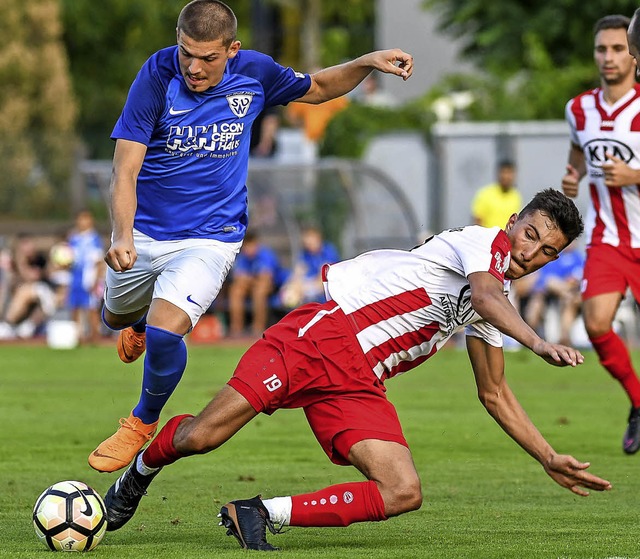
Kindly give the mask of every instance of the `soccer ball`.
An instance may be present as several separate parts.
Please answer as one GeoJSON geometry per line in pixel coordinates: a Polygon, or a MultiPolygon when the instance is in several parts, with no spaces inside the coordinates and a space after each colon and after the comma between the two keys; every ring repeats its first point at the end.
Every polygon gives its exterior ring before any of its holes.
{"type": "Polygon", "coordinates": [[[50,259],[58,268],[68,268],[74,263],[74,252],[71,246],[64,242],[54,244],[50,251],[50,259]]]}
{"type": "Polygon", "coordinates": [[[102,539],[105,533],[107,525],[105,504],[99,494],[83,482],[73,481],[61,481],[48,488],[38,497],[33,512],[33,524],[37,536],[51,551],[88,551],[96,547],[102,539]]]}

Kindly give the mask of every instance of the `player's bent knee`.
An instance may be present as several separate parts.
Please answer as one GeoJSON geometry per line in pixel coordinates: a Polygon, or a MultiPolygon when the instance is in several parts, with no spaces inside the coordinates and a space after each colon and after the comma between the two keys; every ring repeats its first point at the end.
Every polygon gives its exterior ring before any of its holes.
{"type": "Polygon", "coordinates": [[[174,445],[177,450],[184,455],[197,454],[204,454],[216,449],[222,444],[213,434],[203,429],[200,429],[191,422],[177,432],[174,441],[174,445]]]}
{"type": "Polygon", "coordinates": [[[401,500],[404,510],[401,512],[408,512],[417,510],[421,507],[423,500],[423,496],[419,480],[414,480],[413,482],[405,485],[402,490],[401,496],[401,500]]]}
{"type": "Polygon", "coordinates": [[[417,477],[410,479],[398,479],[391,488],[380,488],[385,502],[385,509],[387,516],[394,516],[419,509],[423,501],[423,496],[420,481],[417,477]]]}

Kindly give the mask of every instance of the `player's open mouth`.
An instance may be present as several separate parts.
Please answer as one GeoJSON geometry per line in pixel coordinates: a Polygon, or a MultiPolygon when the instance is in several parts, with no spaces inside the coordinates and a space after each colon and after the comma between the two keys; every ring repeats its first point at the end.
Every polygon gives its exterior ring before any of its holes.
{"type": "Polygon", "coordinates": [[[205,78],[197,78],[189,74],[185,74],[185,79],[190,83],[195,85],[199,85],[205,82],[205,78]]]}

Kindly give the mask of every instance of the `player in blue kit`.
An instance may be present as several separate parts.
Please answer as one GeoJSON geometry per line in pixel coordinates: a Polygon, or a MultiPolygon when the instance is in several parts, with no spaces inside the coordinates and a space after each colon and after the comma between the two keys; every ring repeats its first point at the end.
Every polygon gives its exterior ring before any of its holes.
{"type": "Polygon", "coordinates": [[[413,71],[413,57],[399,49],[371,52],[351,61],[307,75],[279,65],[270,56],[244,49],[236,38],[237,21],[231,8],[216,0],[193,0],[181,10],[177,24],[177,46],[161,49],[146,61],[132,84],[125,106],[112,134],[115,144],[111,185],[112,241],[105,258],[108,265],[103,320],[108,327],[121,330],[117,343],[119,356],[125,362],[133,362],[146,350],[141,396],[128,418],[121,419],[118,431],[98,446],[89,457],[89,464],[98,471],[111,472],[126,466],[154,434],[162,408],[178,384],[186,366],[187,353],[183,338],[215,299],[241,245],[248,221],[246,180],[248,169],[251,125],[263,108],[295,101],[317,104],[343,95],[355,88],[373,69],[408,79],[413,71]]]}

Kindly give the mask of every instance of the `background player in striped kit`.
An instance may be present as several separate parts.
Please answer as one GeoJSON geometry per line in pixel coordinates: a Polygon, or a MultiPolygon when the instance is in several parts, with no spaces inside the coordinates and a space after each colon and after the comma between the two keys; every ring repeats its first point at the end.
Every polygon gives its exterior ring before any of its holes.
{"type": "MultiPolygon", "coordinates": [[[[445,231],[411,250],[377,250],[325,267],[324,276],[328,302],[306,304],[288,314],[245,353],[230,381],[197,417],[182,415],[172,418],[105,495],[109,531],[122,527],[133,515],[140,500],[160,468],[188,455],[207,452],[220,446],[260,412],[270,414],[281,408],[302,407],[318,442],[334,464],[355,466],[369,481],[333,485],[312,493],[269,499],[254,498],[229,502],[221,510],[222,523],[245,549],[274,550],[266,538],[266,528],[276,525],[305,526],[346,526],[355,522],[383,520],[421,507],[421,483],[393,405],[386,399],[384,382],[411,369],[433,356],[456,333],[465,330],[468,350],[481,402],[503,430],[537,461],[554,481],[578,495],[587,496],[585,489],[609,490],[609,482],[586,472],[589,464],[557,453],[533,425],[506,383],[501,333],[507,334],[551,364],[576,366],[584,360],[576,349],[544,341],[525,323],[505,295],[511,280],[525,276],[557,258],[562,250],[583,231],[582,220],[574,203],[555,188],[538,193],[519,214],[513,214],[504,229],[471,226],[445,231]]],[[[427,368],[413,374],[429,374],[427,368]]]]}
{"type": "Polygon", "coordinates": [[[585,220],[586,240],[586,260],[581,290],[584,322],[588,335],[601,363],[612,376],[620,382],[631,402],[628,424],[623,437],[623,451],[631,455],[640,449],[640,381],[632,363],[628,349],[622,339],[613,329],[613,322],[618,308],[629,287],[637,302],[640,298],[640,156],[640,86],[635,83],[636,64],[628,49],[627,38],[628,17],[620,15],[607,15],[595,24],[594,57],[600,76],[600,87],[585,92],[570,100],[566,107],[566,118],[571,128],[571,144],[566,172],[561,185],[567,196],[577,196],[580,179],[587,177],[591,203],[585,220]]]}

